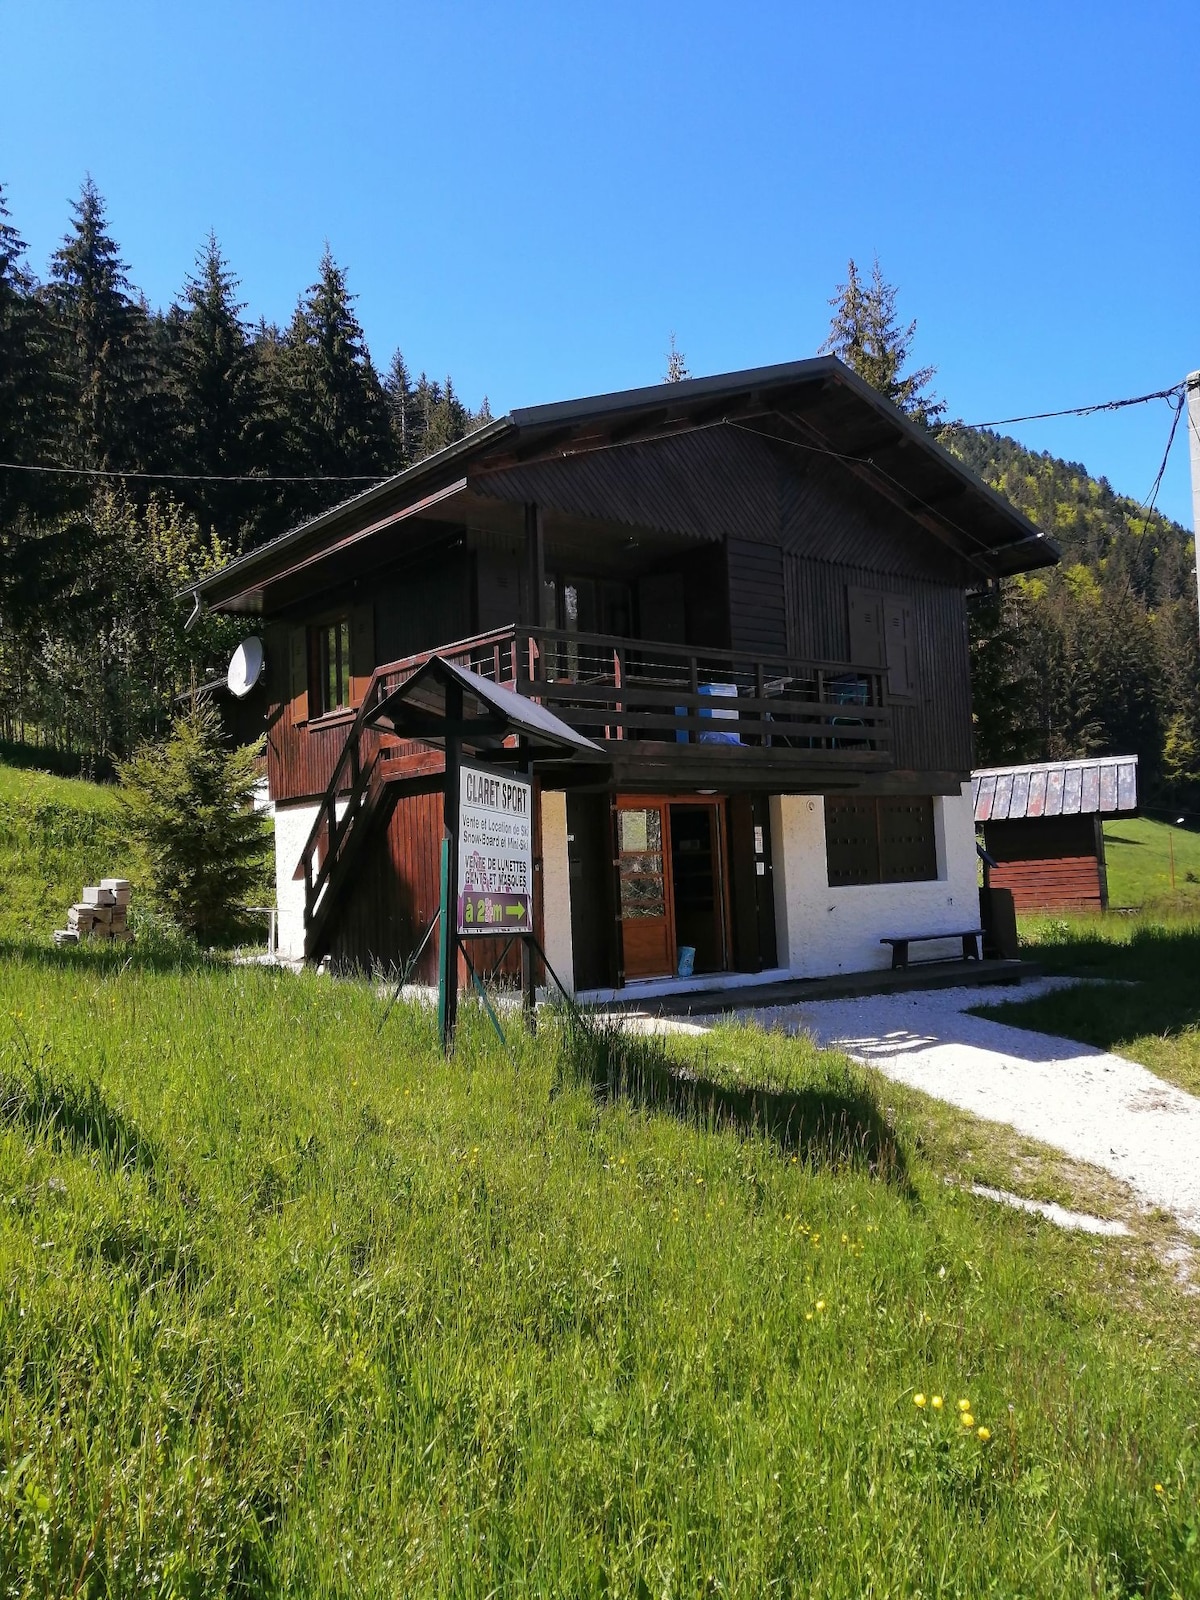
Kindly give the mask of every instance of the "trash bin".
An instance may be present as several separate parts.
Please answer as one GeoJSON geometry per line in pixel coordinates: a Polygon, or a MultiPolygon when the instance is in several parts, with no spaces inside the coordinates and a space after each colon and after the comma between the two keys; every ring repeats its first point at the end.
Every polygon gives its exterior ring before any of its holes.
{"type": "Polygon", "coordinates": [[[682,977],[688,977],[693,976],[696,951],[694,947],[684,945],[679,947],[678,955],[677,976],[682,977]]]}

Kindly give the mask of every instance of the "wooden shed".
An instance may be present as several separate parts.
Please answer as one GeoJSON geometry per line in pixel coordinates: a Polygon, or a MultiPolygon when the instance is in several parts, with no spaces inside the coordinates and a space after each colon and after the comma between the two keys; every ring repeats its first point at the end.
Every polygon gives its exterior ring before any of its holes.
{"type": "Polygon", "coordinates": [[[1137,808],[1137,756],[1105,757],[977,770],[972,775],[975,822],[983,830],[986,886],[1011,890],[1017,912],[1056,909],[1106,909],[1108,897],[1102,822],[1106,818],[1134,814],[1137,808]]]}

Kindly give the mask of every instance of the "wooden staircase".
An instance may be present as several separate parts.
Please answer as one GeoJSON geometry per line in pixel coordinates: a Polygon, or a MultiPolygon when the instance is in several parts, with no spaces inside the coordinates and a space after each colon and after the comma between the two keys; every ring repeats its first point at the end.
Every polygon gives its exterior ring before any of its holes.
{"type": "Polygon", "coordinates": [[[378,667],[372,676],[327,785],[294,876],[305,883],[304,950],[306,960],[319,960],[328,950],[339,908],[344,904],[344,888],[363,859],[367,844],[390,819],[403,782],[427,778],[445,769],[442,752],[415,746],[368,726],[368,719],[383,701],[436,653],[495,680],[512,682],[516,674],[514,634],[510,628],[378,667]]]}

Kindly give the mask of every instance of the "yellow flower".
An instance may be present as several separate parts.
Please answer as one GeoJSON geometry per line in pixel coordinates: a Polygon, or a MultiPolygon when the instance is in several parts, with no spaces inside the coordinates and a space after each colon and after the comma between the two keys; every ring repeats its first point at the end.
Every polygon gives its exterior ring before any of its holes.
{"type": "Polygon", "coordinates": [[[977,1431],[977,1436],[981,1441],[986,1443],[991,1437],[990,1430],[985,1426],[980,1426],[977,1431]]]}
{"type": "Polygon", "coordinates": [[[975,1424],[975,1420],[973,1416],[970,1412],[965,1412],[961,1414],[961,1421],[963,1426],[968,1429],[973,1428],[975,1424]]]}
{"type": "Polygon", "coordinates": [[[805,1320],[809,1321],[813,1320],[813,1314],[811,1311],[805,1314],[805,1320]]]}
{"type": "Polygon", "coordinates": [[[823,1299],[816,1301],[815,1310],[818,1312],[823,1312],[826,1308],[826,1303],[823,1299]]]}
{"type": "Polygon", "coordinates": [[[963,1398],[958,1401],[958,1410],[961,1412],[968,1412],[970,1409],[970,1400],[963,1398]]]}
{"type": "Polygon", "coordinates": [[[943,1397],[940,1395],[934,1395],[931,1399],[931,1405],[936,1410],[941,1410],[943,1407],[943,1397]]]}
{"type": "Polygon", "coordinates": [[[914,1405],[918,1408],[924,1408],[926,1404],[926,1396],[922,1393],[918,1392],[913,1396],[914,1405]]]}
{"type": "Polygon", "coordinates": [[[1163,1485],[1156,1482],[1154,1486],[1155,1493],[1161,1495],[1165,1493],[1163,1485]]]}

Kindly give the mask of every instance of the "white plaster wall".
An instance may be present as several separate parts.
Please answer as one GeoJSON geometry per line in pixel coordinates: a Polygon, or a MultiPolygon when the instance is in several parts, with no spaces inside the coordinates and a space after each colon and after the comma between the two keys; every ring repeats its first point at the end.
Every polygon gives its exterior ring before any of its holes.
{"type": "Polygon", "coordinates": [[[542,899],[544,946],[547,957],[557,976],[570,993],[574,993],[573,959],[566,809],[566,794],[561,792],[543,791],[541,798],[542,899]]]}
{"type": "MultiPolygon", "coordinates": [[[[970,783],[958,794],[933,799],[938,879],[914,883],[829,887],[827,869],[823,797],[783,796],[771,798],[771,818],[779,963],[796,976],[813,977],[890,967],[891,949],[878,943],[881,937],[977,926],[979,913],[974,825],[970,783]]],[[[924,944],[915,953],[916,959],[961,953],[961,942],[924,944]]]]}
{"type": "Polygon", "coordinates": [[[274,819],[275,837],[276,898],[278,921],[278,954],[285,959],[302,959],[304,952],[304,914],[305,888],[303,878],[294,879],[295,870],[318,813],[318,805],[312,803],[290,806],[277,806],[274,819]]]}

